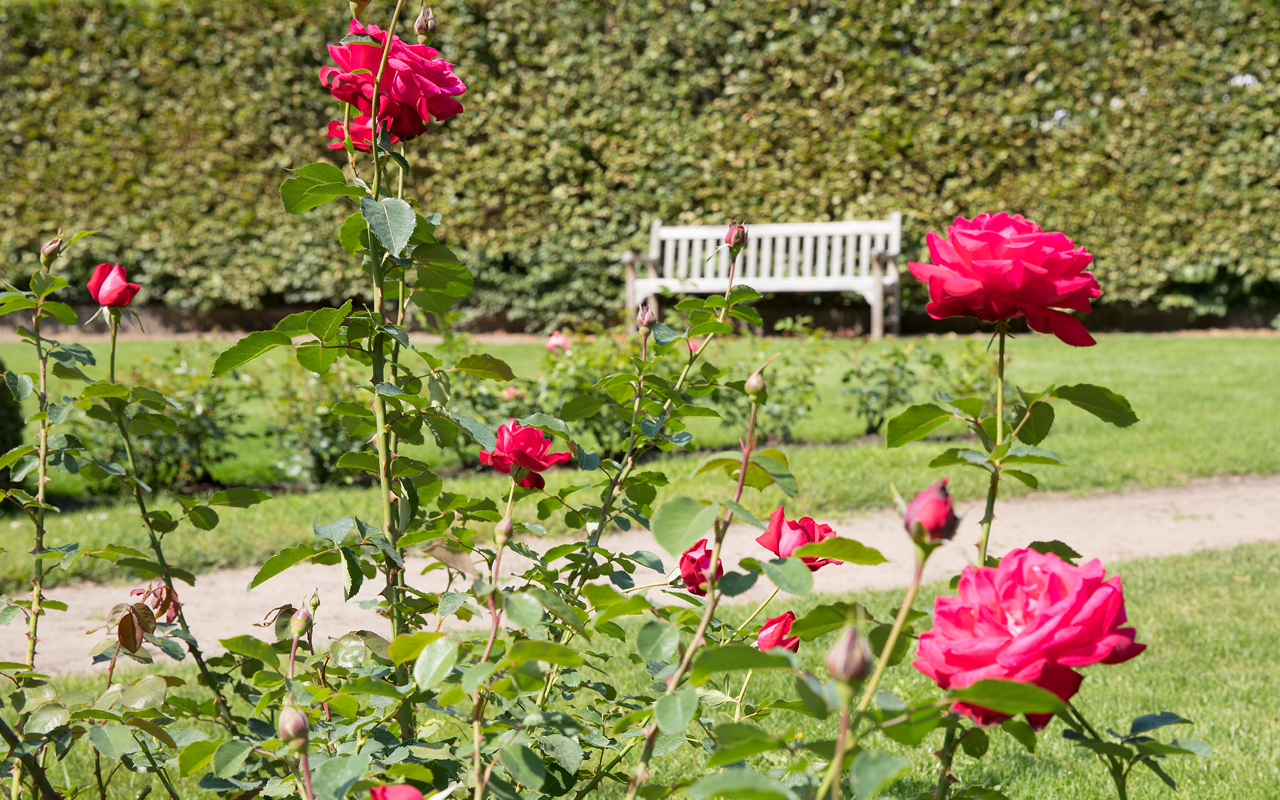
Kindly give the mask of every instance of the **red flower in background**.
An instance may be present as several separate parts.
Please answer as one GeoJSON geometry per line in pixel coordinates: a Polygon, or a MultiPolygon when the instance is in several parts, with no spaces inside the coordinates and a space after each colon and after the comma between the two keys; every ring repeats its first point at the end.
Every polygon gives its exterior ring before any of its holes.
{"type": "Polygon", "coordinates": [[[418,789],[409,785],[382,785],[370,787],[370,800],[423,800],[423,795],[418,789]]]}
{"type": "MultiPolygon", "coordinates": [[[[466,87],[453,72],[453,65],[441,58],[435,49],[419,44],[410,45],[393,35],[378,95],[378,121],[388,126],[392,136],[407,142],[424,132],[429,122],[444,120],[464,110],[456,98],[466,92],[466,87]]],[[[354,18],[350,24],[350,35],[372,37],[378,44],[357,41],[342,45],[329,45],[329,52],[338,67],[323,67],[319,74],[322,85],[329,89],[334,97],[358,108],[365,119],[364,128],[369,127],[375,85],[387,33],[374,25],[366,27],[354,18]]],[[[362,130],[353,125],[353,140],[362,130]]],[[[329,134],[333,136],[335,129],[331,123],[329,134]]]]}
{"type": "MultiPolygon", "coordinates": [[[[708,547],[708,540],[704,538],[691,547],[682,554],[679,561],[679,571],[688,591],[697,596],[706,596],[707,573],[710,567],[712,550],[708,547]]],[[[723,565],[717,560],[715,577],[717,581],[724,574],[723,565]]]]}
{"type": "MultiPolygon", "coordinates": [[[[1073,669],[1099,663],[1118,664],[1139,655],[1147,646],[1135,642],[1135,629],[1121,627],[1126,621],[1124,598],[1119,576],[1108,580],[1098,559],[1076,567],[1053,555],[1020,548],[1005,556],[998,567],[965,567],[958,583],[959,595],[936,598],[933,628],[921,634],[915,667],[944,689],[961,689],[983,679],[1001,679],[1032,683],[1068,701],[1078,690],[1084,678],[1073,669]]],[[[1007,717],[982,707],[959,703],[955,707],[982,725],[992,725],[1007,717]]],[[[1028,715],[1028,721],[1039,730],[1047,724],[1051,715],[1028,715]]]]}
{"type": "Polygon", "coordinates": [[[519,425],[513,418],[499,428],[496,435],[496,443],[492,453],[483,449],[478,453],[481,464],[491,466],[503,473],[516,475],[518,485],[527,488],[543,489],[546,484],[540,473],[554,466],[568,462],[572,455],[567,452],[548,453],[553,442],[539,429],[519,425]]]}
{"type": "Polygon", "coordinates": [[[1052,333],[1066,343],[1077,347],[1097,344],[1080,321],[1060,309],[1090,312],[1092,300],[1103,294],[1092,273],[1086,270],[1094,257],[1060,232],[1046,232],[1020,215],[986,213],[968,220],[959,216],[943,238],[930,231],[926,238],[933,264],[909,263],[909,268],[916,278],[927,283],[930,296],[927,311],[935,320],[956,316],[972,316],[991,322],[1025,316],[1031,328],[1042,333],[1052,333]]]}
{"type": "Polygon", "coordinates": [[[105,263],[97,265],[86,286],[94,300],[102,306],[121,308],[128,306],[141,287],[127,281],[127,271],[118,264],[111,265],[105,263]]]}
{"type": "MultiPolygon", "coordinates": [[[[780,557],[790,557],[796,549],[807,544],[824,541],[837,535],[830,526],[816,523],[812,518],[806,517],[792,521],[785,519],[785,507],[781,506],[770,516],[770,521],[765,532],[755,540],[766,549],[780,557]]],[[[801,560],[814,572],[826,565],[844,563],[833,559],[806,557],[801,560]]]]}
{"type": "Polygon", "coordinates": [[[765,651],[779,647],[797,653],[801,640],[797,637],[787,637],[796,618],[793,612],[789,611],[775,618],[768,618],[758,634],[757,645],[760,650],[765,651]]]}

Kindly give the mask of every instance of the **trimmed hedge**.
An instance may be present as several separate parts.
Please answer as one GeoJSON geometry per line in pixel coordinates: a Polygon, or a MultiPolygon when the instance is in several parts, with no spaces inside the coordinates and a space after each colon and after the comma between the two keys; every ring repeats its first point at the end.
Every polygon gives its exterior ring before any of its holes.
{"type": "MultiPolygon", "coordinates": [[[[1268,0],[1180,0],[1151,4],[1097,0],[1015,3],[881,0],[795,3],[725,0],[721,2],[448,0],[435,8],[443,32],[437,44],[469,86],[465,113],[435,129],[416,150],[415,167],[437,178],[421,206],[445,215],[441,233],[464,250],[478,281],[468,312],[540,327],[609,316],[621,303],[620,251],[646,249],[648,221],[722,223],[732,215],[760,221],[860,218],[904,210],[908,256],[921,254],[924,231],[943,228],[953,215],[1010,208],[1070,234],[1094,251],[1108,302],[1213,313],[1280,300],[1280,93],[1280,7],[1268,0]]],[[[29,2],[1,5],[0,80],[6,102],[0,105],[0,246],[6,279],[31,271],[37,245],[59,224],[105,229],[73,266],[84,275],[97,260],[121,261],[142,272],[146,299],[197,309],[343,298],[362,282],[335,237],[283,212],[275,192],[286,168],[331,155],[321,134],[336,106],[315,80],[328,43],[342,35],[340,6],[198,1],[155,3],[86,0],[78,3],[29,2]]],[[[375,22],[390,10],[379,0],[368,11],[375,22]]],[[[337,204],[310,214],[345,214],[337,204]]]]}

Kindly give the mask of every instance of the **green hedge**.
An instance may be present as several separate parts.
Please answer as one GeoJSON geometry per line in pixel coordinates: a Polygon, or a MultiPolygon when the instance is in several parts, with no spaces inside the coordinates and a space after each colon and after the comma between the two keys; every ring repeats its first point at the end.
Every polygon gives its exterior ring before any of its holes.
{"type": "MultiPolygon", "coordinates": [[[[1213,312],[1280,299],[1280,139],[1280,7],[1269,0],[1170,0],[1161,4],[1091,0],[1013,3],[886,0],[793,3],[729,0],[721,2],[448,0],[436,6],[442,51],[467,82],[466,113],[435,129],[415,151],[429,191],[417,201],[444,214],[443,234],[465,251],[478,280],[469,312],[542,326],[609,315],[621,302],[619,251],[646,248],[648,220],[721,223],[734,215],[757,221],[860,218],[904,210],[908,255],[920,254],[924,231],[942,228],[953,215],[1010,208],[1070,234],[1094,251],[1108,302],[1213,312]]],[[[275,191],[285,168],[328,155],[321,132],[336,106],[317,84],[325,43],[342,35],[342,4],[84,1],[75,3],[11,3],[1,6],[0,246],[8,279],[30,270],[35,246],[59,223],[106,230],[73,266],[82,273],[99,260],[118,260],[143,273],[147,299],[195,309],[334,299],[361,283],[332,235],[281,211],[275,191]]],[[[388,0],[375,0],[368,13],[374,22],[390,13],[388,0]]],[[[337,205],[311,214],[342,214],[337,205]]]]}

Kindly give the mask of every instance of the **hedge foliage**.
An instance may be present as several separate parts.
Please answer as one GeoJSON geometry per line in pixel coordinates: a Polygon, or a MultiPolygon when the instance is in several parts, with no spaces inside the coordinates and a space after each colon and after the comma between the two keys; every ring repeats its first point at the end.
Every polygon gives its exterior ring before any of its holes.
{"type": "MultiPolygon", "coordinates": [[[[606,316],[621,303],[620,251],[646,249],[648,221],[723,223],[730,215],[758,221],[864,218],[904,210],[908,256],[920,255],[925,231],[941,229],[954,215],[1010,208],[1070,234],[1093,251],[1109,302],[1213,312],[1280,300],[1280,93],[1280,7],[1268,0],[1002,2],[881,0],[816,2],[623,0],[610,4],[584,1],[448,0],[434,7],[442,32],[437,44],[469,85],[465,113],[432,131],[415,162],[434,188],[418,202],[445,215],[441,233],[466,252],[478,282],[470,313],[541,326],[606,316]]],[[[340,30],[324,28],[304,4],[87,0],[78,3],[11,2],[1,7],[0,240],[6,279],[29,271],[35,248],[57,223],[105,229],[75,266],[84,273],[98,260],[120,261],[144,272],[147,299],[192,308],[334,299],[357,291],[356,268],[338,247],[283,212],[275,192],[285,168],[328,156],[322,132],[335,107],[315,78],[340,30]]],[[[388,14],[387,0],[375,0],[369,14],[388,14]]],[[[336,205],[309,213],[344,213],[336,205]]]]}

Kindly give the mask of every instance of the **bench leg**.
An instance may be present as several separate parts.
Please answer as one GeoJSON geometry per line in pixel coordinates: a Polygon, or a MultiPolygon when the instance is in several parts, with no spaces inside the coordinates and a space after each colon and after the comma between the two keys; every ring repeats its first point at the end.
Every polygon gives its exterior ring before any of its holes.
{"type": "Polygon", "coordinates": [[[890,330],[895,337],[901,336],[901,282],[899,281],[893,284],[890,297],[890,315],[889,320],[890,330]]]}

